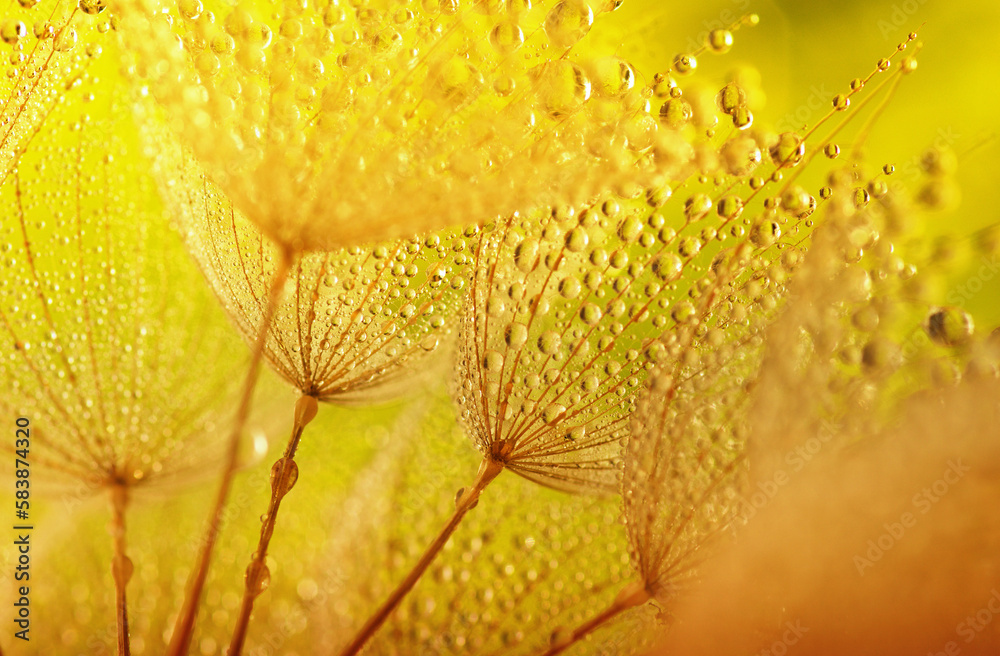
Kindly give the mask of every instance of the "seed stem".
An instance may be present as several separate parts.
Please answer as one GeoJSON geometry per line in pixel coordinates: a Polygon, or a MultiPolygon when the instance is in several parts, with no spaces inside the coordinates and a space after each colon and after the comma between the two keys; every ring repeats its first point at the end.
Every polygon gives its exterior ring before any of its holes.
{"type": "Polygon", "coordinates": [[[112,513],[112,519],[109,528],[112,538],[113,550],[112,573],[115,584],[116,595],[117,651],[118,656],[130,656],[130,651],[128,614],[127,607],[126,588],[132,574],[133,566],[126,552],[126,532],[125,511],[128,501],[128,491],[126,486],[122,484],[115,484],[110,489],[112,513]]]}
{"type": "Polygon", "coordinates": [[[246,570],[244,594],[228,652],[228,656],[238,656],[242,651],[246,637],[250,618],[256,598],[266,589],[270,577],[266,565],[267,552],[274,530],[281,501],[297,480],[298,468],[293,460],[304,429],[317,414],[318,406],[317,400],[311,396],[301,396],[296,405],[292,432],[282,457],[274,463],[271,472],[271,495],[267,511],[261,528],[258,545],[246,570]]]}
{"type": "Polygon", "coordinates": [[[556,656],[578,642],[597,629],[606,624],[623,612],[647,602],[650,598],[649,594],[640,582],[631,582],[621,591],[611,605],[579,626],[569,635],[553,644],[549,648],[542,656],[556,656]]]}
{"type": "Polygon", "coordinates": [[[481,493],[504,468],[503,462],[487,458],[481,463],[477,477],[472,487],[463,491],[456,502],[456,509],[447,523],[427,548],[416,564],[409,573],[377,610],[366,622],[348,645],[340,652],[340,656],[355,656],[378,630],[423,575],[459,525],[467,512],[477,505],[481,493]]]}
{"type": "Polygon", "coordinates": [[[259,326],[234,425],[230,435],[224,468],[215,502],[202,542],[202,548],[192,576],[183,607],[174,627],[166,656],[185,656],[188,652],[202,592],[207,576],[214,547],[221,527],[222,515],[237,469],[240,437],[249,415],[252,398],[264,352],[267,338],[291,266],[292,250],[282,247],[270,286],[267,304],[259,326]]]}

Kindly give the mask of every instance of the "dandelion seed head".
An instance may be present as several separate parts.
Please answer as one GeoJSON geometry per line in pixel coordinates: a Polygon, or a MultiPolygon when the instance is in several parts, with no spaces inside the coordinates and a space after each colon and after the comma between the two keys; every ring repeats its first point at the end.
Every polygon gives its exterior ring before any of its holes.
{"type": "MultiPolygon", "coordinates": [[[[105,96],[84,107],[68,103],[52,113],[0,191],[4,240],[9,246],[3,260],[4,275],[0,295],[0,320],[5,341],[0,376],[18,392],[2,404],[8,414],[28,417],[32,424],[32,457],[51,472],[94,487],[146,484],[158,480],[203,474],[222,452],[210,436],[224,429],[230,419],[231,373],[243,363],[224,318],[199,284],[197,270],[189,266],[181,242],[163,216],[148,169],[119,156],[135,136],[129,123],[114,118],[121,110],[121,97],[105,96]]],[[[86,82],[72,92],[78,96],[90,93],[92,85],[86,82]]]]}
{"type": "Polygon", "coordinates": [[[196,153],[211,178],[267,236],[297,250],[325,250],[466,223],[483,223],[515,211],[579,200],[605,186],[654,178],[662,167],[647,151],[657,142],[657,124],[636,84],[636,72],[625,60],[577,55],[575,49],[607,9],[584,0],[562,0],[520,4],[471,2],[276,4],[269,10],[243,3],[214,15],[188,3],[167,3],[150,16],[135,3],[123,3],[124,32],[135,59],[133,71],[166,109],[172,127],[196,153]]]}
{"type": "MultiPolygon", "coordinates": [[[[469,228],[326,252],[305,253],[293,261],[265,348],[265,357],[278,374],[304,394],[335,403],[367,403],[402,395],[411,389],[418,374],[430,378],[448,360],[440,355],[447,350],[454,317],[464,296],[477,229],[469,228]]],[[[185,231],[188,245],[230,317],[247,340],[252,342],[267,303],[268,289],[283,254],[226,198],[193,161],[168,153],[158,159],[159,167],[175,166],[168,175],[176,184],[165,188],[165,194],[185,231]]]]}

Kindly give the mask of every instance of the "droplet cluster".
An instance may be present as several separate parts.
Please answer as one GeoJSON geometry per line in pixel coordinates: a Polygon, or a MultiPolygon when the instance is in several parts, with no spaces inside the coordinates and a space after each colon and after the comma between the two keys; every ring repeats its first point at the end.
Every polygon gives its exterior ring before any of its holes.
{"type": "Polygon", "coordinates": [[[383,3],[325,1],[235,5],[216,13],[195,0],[164,3],[150,15],[136,2],[122,3],[124,34],[135,58],[133,71],[166,109],[173,129],[191,146],[221,189],[270,237],[295,249],[326,250],[469,222],[485,222],[512,212],[564,201],[577,202],[600,188],[627,180],[638,183],[655,178],[662,166],[652,151],[658,141],[657,122],[632,66],[621,58],[578,57],[575,50],[607,7],[584,0],[513,1],[429,0],[383,3]]]}
{"type": "MultiPolygon", "coordinates": [[[[227,323],[184,254],[183,244],[164,219],[148,172],[133,166],[124,155],[127,140],[136,138],[128,122],[112,118],[122,111],[120,99],[105,97],[93,100],[87,110],[54,110],[0,190],[2,213],[2,275],[0,279],[0,379],[9,391],[0,405],[11,416],[30,416],[34,430],[32,462],[89,483],[92,493],[105,486],[142,484],[151,479],[212,473],[219,453],[214,435],[226,425],[231,411],[232,374],[244,364],[227,323]]],[[[92,84],[84,82],[73,94],[92,94],[92,84]]]]}
{"type": "MultiPolygon", "coordinates": [[[[264,355],[277,373],[304,394],[339,403],[371,402],[404,394],[414,383],[414,373],[432,377],[443,359],[434,357],[447,348],[452,319],[465,295],[476,228],[438,233],[370,246],[302,254],[293,261],[280,303],[270,329],[264,355]]],[[[190,247],[216,294],[245,338],[252,343],[266,308],[269,288],[281,256],[276,247],[222,195],[193,162],[165,157],[160,162],[161,167],[182,162],[170,175],[176,183],[165,195],[177,212],[190,247]]]]}
{"type": "Polygon", "coordinates": [[[101,15],[107,5],[101,0],[61,0],[41,6],[37,0],[20,0],[7,3],[0,21],[0,139],[0,186],[4,185],[46,120],[55,110],[62,97],[88,79],[94,63],[100,58],[106,40],[103,35],[111,29],[111,21],[107,14],[101,15]]]}

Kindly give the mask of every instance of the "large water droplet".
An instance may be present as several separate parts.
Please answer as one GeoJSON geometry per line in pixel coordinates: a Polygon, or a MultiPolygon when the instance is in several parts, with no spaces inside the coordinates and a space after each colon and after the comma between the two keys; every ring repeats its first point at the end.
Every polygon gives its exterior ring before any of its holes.
{"type": "Polygon", "coordinates": [[[298,468],[296,463],[292,459],[283,457],[274,463],[271,470],[271,485],[273,493],[279,498],[283,497],[290,491],[297,481],[298,475],[298,468]]]}

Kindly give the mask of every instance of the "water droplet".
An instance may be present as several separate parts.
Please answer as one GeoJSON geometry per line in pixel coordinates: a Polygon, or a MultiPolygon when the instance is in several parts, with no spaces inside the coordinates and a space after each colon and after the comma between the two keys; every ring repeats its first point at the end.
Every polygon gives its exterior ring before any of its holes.
{"type": "Polygon", "coordinates": [[[540,351],[544,354],[550,356],[555,355],[561,347],[561,336],[556,331],[545,331],[539,336],[537,344],[540,351]]]}
{"type": "Polygon", "coordinates": [[[673,63],[673,71],[680,75],[686,75],[694,71],[697,66],[697,61],[694,55],[681,53],[675,56],[673,63]]]}
{"type": "Polygon", "coordinates": [[[89,15],[96,15],[101,13],[107,8],[106,0],[78,0],[78,6],[80,10],[89,15]]]}
{"type": "Polygon", "coordinates": [[[544,32],[553,45],[560,47],[570,47],[582,39],[590,30],[594,21],[594,15],[589,3],[584,0],[562,0],[548,12],[543,25],[544,32]]]}
{"type": "Polygon", "coordinates": [[[542,417],[544,422],[548,424],[556,423],[566,412],[566,408],[564,405],[557,403],[551,403],[543,410],[542,417]]]}
{"type": "Polygon", "coordinates": [[[516,22],[510,21],[503,21],[496,24],[491,31],[489,36],[490,42],[497,51],[506,54],[512,53],[522,46],[524,42],[524,35],[522,30],[516,22]]]}
{"type": "Polygon", "coordinates": [[[717,206],[717,212],[719,216],[728,221],[734,220],[742,214],[743,208],[743,202],[740,197],[731,195],[721,198],[717,206]]]}
{"type": "Polygon", "coordinates": [[[294,486],[298,477],[298,467],[294,460],[283,457],[276,461],[272,467],[270,476],[270,480],[273,493],[280,498],[286,495],[294,486]],[[284,471],[281,476],[283,467],[284,471]]]}
{"type": "Polygon", "coordinates": [[[566,248],[571,252],[581,252],[586,249],[589,243],[589,236],[587,230],[580,225],[568,232],[565,241],[566,248]]]}
{"type": "Polygon", "coordinates": [[[925,328],[929,336],[937,343],[944,346],[955,346],[967,343],[974,333],[974,324],[971,315],[958,307],[945,307],[935,309],[927,318],[925,328]]]}
{"type": "Polygon", "coordinates": [[[671,282],[680,278],[683,272],[683,262],[677,254],[671,253],[667,253],[657,257],[652,264],[654,273],[664,282],[671,282]]]}
{"type": "Polygon", "coordinates": [[[593,326],[599,323],[602,316],[602,311],[598,306],[592,303],[584,303],[581,307],[579,313],[581,320],[588,325],[593,326]]]}
{"type": "Polygon", "coordinates": [[[711,211],[713,204],[711,197],[705,194],[699,193],[688,198],[685,202],[684,211],[689,220],[696,221],[705,217],[711,211]]]}
{"type": "Polygon", "coordinates": [[[801,162],[805,152],[805,145],[803,140],[796,134],[792,132],[785,132],[780,135],[776,144],[771,147],[769,151],[772,160],[778,167],[792,167],[801,162]]]}
{"type": "Polygon", "coordinates": [[[182,16],[190,20],[195,20],[199,18],[204,10],[203,4],[201,0],[180,0],[178,3],[178,10],[182,16]]]}
{"type": "Polygon", "coordinates": [[[260,562],[255,558],[248,566],[245,575],[245,585],[247,590],[254,596],[258,596],[266,590],[269,586],[271,576],[269,569],[265,562],[260,562]]]}
{"type": "Polygon", "coordinates": [[[714,29],[708,33],[706,40],[706,46],[713,52],[719,54],[723,54],[729,51],[733,44],[733,35],[731,31],[724,29],[714,29]]]}
{"type": "Polygon", "coordinates": [[[503,370],[504,360],[504,356],[496,350],[487,350],[483,359],[483,366],[486,371],[492,373],[499,373],[503,370]]]}
{"type": "Polygon", "coordinates": [[[717,104],[722,111],[728,115],[732,115],[741,107],[745,106],[746,102],[746,93],[742,87],[735,83],[729,83],[720,90],[716,97],[717,104]]]}
{"type": "Polygon", "coordinates": [[[76,29],[70,26],[65,26],[58,34],[55,39],[54,46],[55,50],[62,52],[68,52],[74,48],[78,39],[76,29]]]}
{"type": "Polygon", "coordinates": [[[7,19],[0,27],[0,38],[7,44],[11,45],[16,44],[22,38],[27,37],[27,26],[23,22],[12,19],[7,19]]]}

